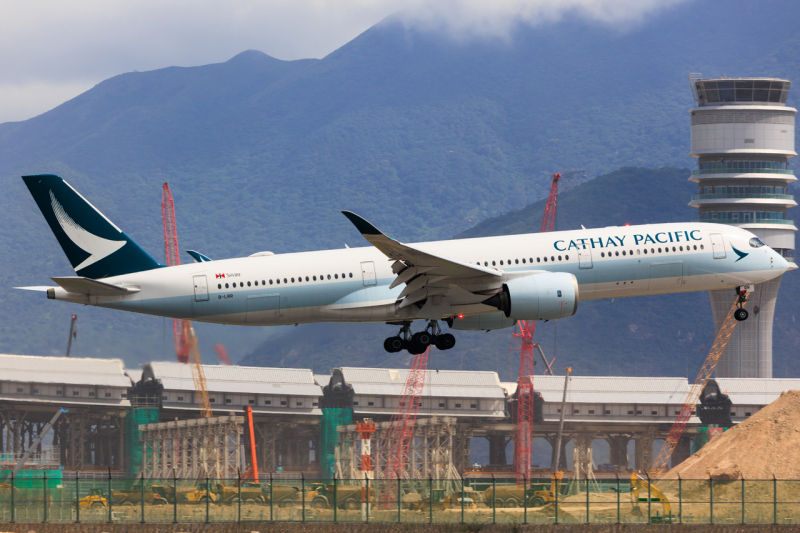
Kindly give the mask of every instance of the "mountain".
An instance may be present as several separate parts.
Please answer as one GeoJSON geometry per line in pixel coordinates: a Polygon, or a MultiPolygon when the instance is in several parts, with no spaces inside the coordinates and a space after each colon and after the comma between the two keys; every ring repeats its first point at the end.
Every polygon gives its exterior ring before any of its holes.
{"type": "MultiPolygon", "coordinates": [[[[337,211],[351,208],[406,242],[448,237],[485,219],[522,208],[546,194],[551,171],[584,167],[591,177],[622,167],[693,166],[688,156],[690,92],[686,73],[781,76],[800,80],[800,30],[788,21],[799,19],[800,4],[742,0],[727,1],[724,11],[713,0],[696,0],[677,5],[628,28],[613,27],[569,16],[557,23],[514,27],[507,40],[455,40],[443,34],[406,27],[392,16],[321,60],[281,61],[251,50],[220,64],[120,74],[42,115],[23,122],[0,124],[0,173],[7,190],[0,198],[0,286],[0,352],[54,354],[63,352],[69,314],[78,311],[80,334],[73,353],[84,356],[121,356],[131,363],[170,356],[169,321],[51,302],[9,287],[47,284],[49,276],[73,274],[18,176],[24,173],[59,173],[156,258],[162,257],[160,185],[168,180],[176,199],[180,243],[214,257],[241,256],[268,249],[277,253],[363,244],[361,237],[337,211]]],[[[215,342],[225,343],[234,359],[283,331],[200,325],[204,353],[215,342]]],[[[592,201],[614,207],[629,191],[608,191],[592,201]]],[[[674,330],[674,316],[661,317],[664,328],[674,330]]]]}

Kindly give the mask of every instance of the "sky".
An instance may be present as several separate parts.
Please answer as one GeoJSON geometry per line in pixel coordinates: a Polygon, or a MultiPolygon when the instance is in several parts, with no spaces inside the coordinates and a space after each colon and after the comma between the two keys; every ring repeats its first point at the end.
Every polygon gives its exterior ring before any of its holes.
{"type": "Polygon", "coordinates": [[[0,21],[0,123],[24,120],[40,114],[84,92],[105,79],[124,72],[150,70],[172,66],[192,66],[222,62],[247,49],[255,49],[282,60],[322,58],[388,16],[396,15],[409,26],[450,34],[455,39],[507,39],[513,24],[546,24],[567,16],[578,16],[623,29],[685,0],[236,0],[221,2],[214,0],[143,0],[133,1],[83,0],[3,0],[0,21]]]}

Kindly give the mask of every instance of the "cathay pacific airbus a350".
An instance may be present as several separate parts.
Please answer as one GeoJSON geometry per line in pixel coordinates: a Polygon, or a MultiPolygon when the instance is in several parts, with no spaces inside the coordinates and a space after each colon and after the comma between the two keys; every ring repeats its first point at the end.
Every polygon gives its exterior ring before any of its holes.
{"type": "MultiPolygon", "coordinates": [[[[23,176],[24,181],[78,276],[52,278],[58,287],[22,287],[46,292],[48,298],[145,314],[224,324],[258,326],[324,322],[384,322],[401,327],[398,335],[385,340],[386,351],[420,353],[430,344],[444,350],[455,346],[455,336],[441,331],[440,321],[457,330],[491,330],[513,326],[517,320],[554,320],[574,315],[581,300],[725,289],[740,292],[785,273],[791,264],[747,230],[725,225],[693,222],[605,228],[406,244],[393,240],[353,212],[342,212],[372,246],[290,254],[256,253],[248,257],[213,261],[194,251],[195,263],[167,267],[158,263],[65,181],[54,175],[23,176]],[[411,323],[424,320],[424,328],[411,335],[411,323]]],[[[746,310],[738,309],[736,319],[747,319],[746,310]]]]}

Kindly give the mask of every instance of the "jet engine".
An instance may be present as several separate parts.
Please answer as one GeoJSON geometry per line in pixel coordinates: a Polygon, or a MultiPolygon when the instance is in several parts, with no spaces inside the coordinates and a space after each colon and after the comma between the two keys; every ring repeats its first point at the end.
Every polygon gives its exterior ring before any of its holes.
{"type": "Polygon", "coordinates": [[[501,291],[482,303],[496,308],[504,313],[507,318],[518,320],[552,320],[572,316],[577,310],[579,299],[579,290],[577,281],[574,275],[567,273],[541,273],[511,280],[504,284],[501,291]]]}

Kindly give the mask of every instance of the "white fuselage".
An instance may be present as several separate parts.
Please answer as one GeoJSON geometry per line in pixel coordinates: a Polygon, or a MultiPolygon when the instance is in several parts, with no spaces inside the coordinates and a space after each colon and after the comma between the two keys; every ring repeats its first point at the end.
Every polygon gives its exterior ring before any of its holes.
{"type": "MultiPolygon", "coordinates": [[[[497,269],[503,276],[482,276],[449,288],[444,297],[447,304],[441,318],[497,312],[493,307],[481,304],[487,291],[499,288],[508,279],[529,273],[566,272],[576,276],[581,300],[722,289],[767,281],[784,273],[791,265],[769,246],[751,247],[752,233],[730,226],[692,222],[605,228],[431,242],[414,244],[414,248],[451,259],[497,269]]],[[[179,265],[103,279],[107,283],[136,288],[140,291],[120,296],[83,296],[55,289],[56,299],[147,314],[225,324],[254,325],[279,325],[318,322],[380,322],[418,319],[419,307],[412,305],[399,310],[397,300],[404,286],[388,288],[396,276],[391,269],[392,261],[371,245],[367,247],[249,257],[179,265]]]]}

